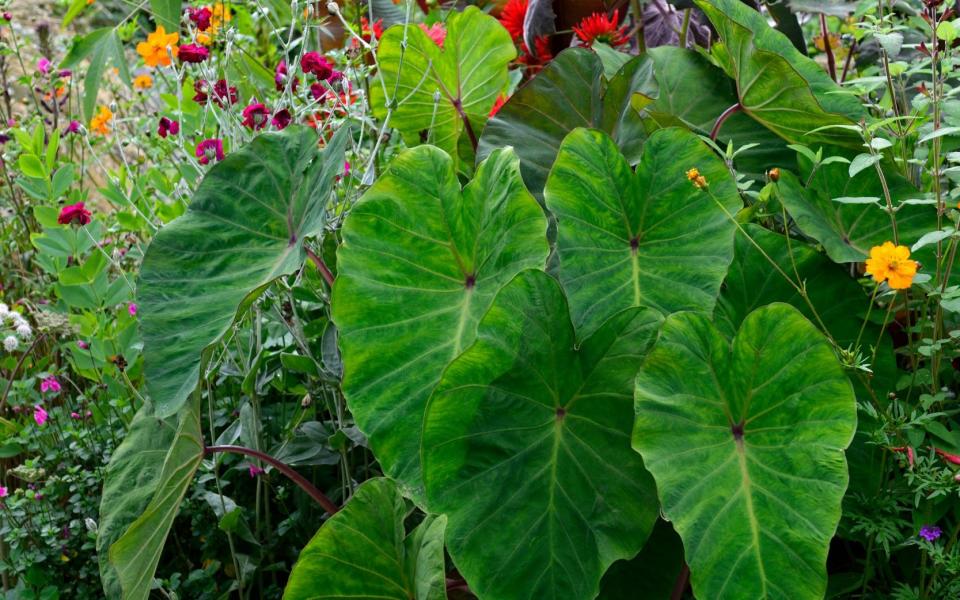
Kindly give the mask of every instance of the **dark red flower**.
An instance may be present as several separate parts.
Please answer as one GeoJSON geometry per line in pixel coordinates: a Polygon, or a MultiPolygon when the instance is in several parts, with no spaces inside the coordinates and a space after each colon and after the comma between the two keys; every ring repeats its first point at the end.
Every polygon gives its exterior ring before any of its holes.
{"type": "Polygon", "coordinates": [[[253,130],[259,130],[266,126],[269,116],[269,112],[263,103],[255,103],[247,106],[243,111],[243,119],[242,124],[247,127],[253,130]]]}
{"type": "Polygon", "coordinates": [[[219,107],[223,108],[225,103],[236,104],[239,99],[237,88],[233,86],[227,87],[227,82],[221,78],[214,84],[213,95],[213,100],[219,107]]]}
{"type": "Polygon", "coordinates": [[[63,225],[72,224],[87,225],[91,220],[91,213],[85,209],[85,202],[79,202],[75,204],[63,206],[58,217],[58,223],[63,225]]]}
{"type": "Polygon", "coordinates": [[[629,39],[626,35],[626,26],[617,28],[619,17],[618,10],[615,10],[610,18],[606,13],[598,12],[586,17],[577,25],[572,28],[585,47],[590,47],[595,42],[601,42],[613,47],[619,46],[628,43],[629,39]]]}
{"type": "Polygon", "coordinates": [[[179,122],[175,120],[172,120],[166,117],[162,117],[159,121],[158,128],[158,135],[163,138],[165,138],[169,135],[178,135],[180,128],[179,122]]]}
{"type": "Polygon", "coordinates": [[[224,154],[222,140],[218,138],[204,139],[197,147],[195,152],[196,156],[199,160],[200,164],[206,165],[212,160],[220,161],[224,159],[224,154]]]}
{"type": "Polygon", "coordinates": [[[272,124],[276,129],[281,130],[287,127],[290,123],[292,119],[290,112],[286,109],[283,109],[275,113],[271,121],[272,124]]]}
{"type": "Polygon", "coordinates": [[[314,99],[319,102],[326,96],[330,93],[329,89],[321,83],[317,83],[311,84],[310,89],[311,94],[314,99]]]}
{"type": "Polygon", "coordinates": [[[528,6],[528,0],[509,0],[500,13],[499,21],[510,34],[515,43],[523,38],[523,26],[528,6]]]}
{"type": "Polygon", "coordinates": [[[329,78],[333,72],[333,65],[324,56],[317,52],[313,51],[304,54],[300,63],[301,70],[305,73],[311,73],[321,80],[325,80],[329,78]]]}
{"type": "Polygon", "coordinates": [[[179,47],[179,51],[177,56],[181,62],[197,63],[201,63],[209,57],[209,50],[205,47],[195,44],[184,44],[179,47]]]}
{"type": "Polygon", "coordinates": [[[194,82],[195,95],[193,97],[194,101],[201,104],[206,104],[208,100],[210,91],[210,86],[208,81],[204,79],[199,79],[194,82]]]}
{"type": "MultiPolygon", "coordinates": [[[[277,65],[275,69],[275,86],[277,91],[283,91],[289,76],[287,64],[285,60],[281,60],[277,65]]],[[[291,84],[291,90],[296,93],[299,83],[299,78],[293,77],[291,84]]]]}
{"type": "Polygon", "coordinates": [[[209,7],[194,8],[192,7],[187,9],[189,18],[196,26],[198,30],[205,31],[210,27],[211,23],[212,12],[209,7]]]}

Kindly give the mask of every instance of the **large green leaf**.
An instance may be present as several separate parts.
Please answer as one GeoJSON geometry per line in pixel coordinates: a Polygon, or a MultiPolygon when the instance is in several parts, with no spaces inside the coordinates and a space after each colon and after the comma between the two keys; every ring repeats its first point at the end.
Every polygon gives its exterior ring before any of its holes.
{"type": "MultiPolygon", "coordinates": [[[[154,482],[145,483],[156,487],[151,500],[142,513],[109,548],[108,557],[122,591],[124,600],[146,600],[152,587],[153,579],[168,533],[188,487],[204,456],[204,446],[200,429],[199,397],[182,406],[178,418],[178,425],[162,463],[159,475],[154,482]]],[[[134,472],[138,467],[155,471],[160,441],[149,441],[149,431],[137,429],[134,443],[142,449],[135,453],[125,453],[111,469],[117,471],[115,485],[134,484],[134,472]],[[128,459],[136,464],[124,464],[128,459]]],[[[127,498],[114,497],[118,502],[131,503],[117,515],[125,521],[130,515],[130,510],[140,505],[143,499],[136,488],[127,488],[127,498]]],[[[112,591],[116,589],[112,578],[107,583],[112,591]]],[[[169,431],[161,434],[164,442],[168,441],[169,431]]]]}
{"type": "MultiPolygon", "coordinates": [[[[662,127],[682,125],[702,135],[708,135],[712,130],[718,117],[737,101],[735,84],[722,70],[712,64],[701,54],[695,51],[674,46],[660,46],[649,50],[648,54],[653,61],[657,84],[657,99],[643,109],[650,121],[662,127]]],[[[737,154],[735,165],[738,171],[759,178],[771,167],[794,168],[796,162],[783,139],[741,111],[728,117],[719,131],[718,144],[724,147],[731,141],[736,149],[751,144],[756,145],[737,154]]]]}
{"type": "Polygon", "coordinates": [[[343,599],[445,600],[446,596],[444,561],[444,535],[445,517],[428,516],[409,535],[405,535],[404,522],[407,512],[404,499],[392,480],[381,478],[364,481],[343,509],[329,519],[303,549],[292,571],[283,596],[284,600],[343,599]]]}
{"type": "Polygon", "coordinates": [[[600,128],[609,133],[632,162],[638,161],[645,136],[639,114],[630,106],[633,93],[656,95],[651,62],[647,57],[634,57],[608,82],[600,59],[594,52],[584,49],[572,48],[562,52],[528,83],[517,91],[488,123],[480,139],[478,157],[484,157],[498,147],[513,146],[520,157],[524,180],[533,193],[539,197],[562,141],[569,132],[578,127],[600,128]]]}
{"type": "Polygon", "coordinates": [[[97,534],[97,548],[101,580],[107,598],[121,598],[122,590],[115,569],[109,562],[108,553],[110,547],[144,511],[154,496],[164,463],[177,431],[176,419],[161,420],[156,418],[150,405],[144,405],[136,414],[123,441],[114,453],[107,467],[100,507],[100,518],[97,534]]]}
{"type": "Polygon", "coordinates": [[[159,417],[173,415],[197,385],[202,351],[221,338],[230,327],[240,309],[276,278],[296,271],[304,261],[303,238],[320,233],[326,220],[326,205],[336,177],[342,173],[348,128],[341,128],[321,155],[317,153],[318,136],[311,128],[290,127],[280,133],[265,133],[209,170],[185,214],[162,229],[149,245],[140,272],[137,294],[140,309],[147,388],[159,417]]]}
{"type": "Polygon", "coordinates": [[[448,363],[474,341],[477,323],[501,287],[523,268],[543,267],[547,258],[546,219],[537,203],[522,185],[517,157],[510,149],[497,151],[478,167],[475,178],[461,190],[451,157],[435,147],[422,146],[403,152],[355,206],[342,227],[343,242],[338,252],[338,277],[333,293],[333,318],[337,326],[344,367],[343,391],[357,422],[387,474],[397,479],[416,500],[421,498],[419,440],[425,403],[448,363]]]}
{"type": "Polygon", "coordinates": [[[866,115],[858,98],[842,90],[816,62],[800,53],[783,34],[770,27],[765,18],[740,0],[695,0],[717,30],[723,43],[714,45],[712,55],[737,83],[737,93],[744,111],[786,140],[810,144],[818,142],[859,148],[863,142],[857,132],[841,129],[830,129],[813,134],[808,133],[817,128],[835,125],[853,125],[866,115]]]}
{"type": "Polygon", "coordinates": [[[663,511],[683,539],[694,593],[700,598],[749,598],[818,599],[824,596],[827,581],[825,565],[829,542],[838,524],[848,476],[844,449],[850,444],[857,424],[853,390],[828,342],[793,306],[773,303],[748,314],[733,340],[726,337],[701,313],[679,313],[668,318],[637,376],[635,425],[633,442],[656,481],[663,511]]]}
{"type": "Polygon", "coordinates": [[[734,222],[731,217],[742,205],[736,187],[725,164],[694,134],[677,128],[657,130],[645,143],[643,156],[635,174],[610,137],[596,130],[577,129],[565,138],[545,188],[546,205],[558,218],[557,254],[560,262],[559,277],[569,300],[574,324],[581,340],[595,331],[612,315],[631,306],[648,306],[667,314],[681,310],[711,311],[733,253],[734,222]],[[687,179],[686,170],[695,167],[709,181],[708,191],[699,190],[687,179]]]}
{"type": "Polygon", "coordinates": [[[411,146],[426,142],[436,145],[456,158],[460,138],[467,132],[464,116],[468,119],[474,137],[479,136],[496,98],[508,86],[508,65],[517,55],[509,34],[497,20],[474,7],[468,7],[462,12],[452,12],[446,22],[446,35],[442,50],[417,24],[397,25],[388,29],[381,38],[377,55],[382,81],[371,84],[371,101],[375,116],[384,120],[391,104],[395,104],[390,123],[401,132],[407,144],[411,146]]]}
{"type": "Polygon", "coordinates": [[[554,279],[541,271],[527,270],[502,289],[478,328],[477,341],[449,366],[429,403],[423,434],[424,474],[430,509],[448,516],[447,543],[451,557],[478,597],[486,599],[596,598],[601,575],[612,562],[637,554],[652,529],[658,513],[654,486],[639,457],[629,449],[633,377],[662,320],[656,311],[632,308],[616,315],[578,349],[562,291],[554,279]]]}
{"type": "MultiPolygon", "coordinates": [[[[846,165],[827,165],[816,172],[809,188],[805,188],[792,173],[783,172],[778,185],[780,200],[802,231],[822,244],[829,257],[836,262],[861,262],[868,256],[871,247],[893,239],[891,219],[886,210],[875,204],[853,204],[834,201],[842,197],[874,198],[883,205],[881,184],[872,169],[850,178],[846,172],[846,165]]],[[[928,206],[907,204],[899,208],[896,216],[899,244],[910,246],[926,233],[937,230],[935,210],[928,206]]],[[[888,172],[886,176],[894,205],[918,195],[917,190],[901,177],[888,172]]],[[[926,259],[936,247],[932,245],[926,248],[926,259]]]]}

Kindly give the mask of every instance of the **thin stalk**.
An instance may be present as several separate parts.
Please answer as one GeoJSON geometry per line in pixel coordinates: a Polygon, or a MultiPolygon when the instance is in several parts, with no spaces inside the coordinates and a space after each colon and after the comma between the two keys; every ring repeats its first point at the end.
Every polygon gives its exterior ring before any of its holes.
{"type": "Polygon", "coordinates": [[[820,13],[819,18],[821,33],[824,45],[824,50],[827,57],[828,71],[832,79],[836,82],[837,78],[836,63],[831,44],[829,30],[827,24],[825,13],[820,13]]]}
{"type": "Polygon", "coordinates": [[[715,123],[710,133],[710,138],[715,141],[723,124],[729,117],[743,109],[742,104],[738,101],[737,103],[729,107],[720,114],[715,123]]]}
{"type": "Polygon", "coordinates": [[[324,279],[331,288],[333,287],[335,280],[333,274],[322,259],[308,247],[304,245],[305,252],[321,274],[324,279]]]}
{"type": "Polygon", "coordinates": [[[27,358],[41,341],[46,338],[46,334],[40,334],[33,342],[20,358],[13,370],[5,388],[2,398],[0,398],[0,414],[2,414],[6,406],[9,393],[20,369],[27,358]]]}

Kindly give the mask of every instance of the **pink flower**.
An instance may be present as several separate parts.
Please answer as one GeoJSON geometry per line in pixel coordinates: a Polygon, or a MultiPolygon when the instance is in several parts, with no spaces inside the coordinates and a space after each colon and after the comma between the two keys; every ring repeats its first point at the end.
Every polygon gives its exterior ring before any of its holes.
{"type": "Polygon", "coordinates": [[[87,225],[91,220],[91,213],[85,209],[85,202],[80,202],[70,205],[65,205],[61,210],[58,217],[58,223],[63,225],[72,224],[87,225]]]}
{"type": "Polygon", "coordinates": [[[201,63],[209,57],[209,50],[201,45],[193,44],[180,45],[179,50],[178,57],[181,62],[197,63],[201,63]]]}
{"type": "Polygon", "coordinates": [[[42,56],[37,63],[37,68],[41,73],[45,75],[49,73],[52,67],[52,64],[50,60],[42,56]]]}
{"type": "Polygon", "coordinates": [[[286,109],[278,111],[273,117],[271,123],[276,129],[281,130],[287,127],[290,123],[292,119],[290,112],[286,109]]]}
{"type": "Polygon", "coordinates": [[[213,160],[220,161],[224,159],[224,154],[222,140],[218,138],[213,138],[201,141],[196,150],[195,154],[201,164],[205,165],[213,160]]]}
{"type": "Polygon", "coordinates": [[[158,135],[163,138],[165,138],[169,135],[178,135],[180,128],[179,122],[166,117],[162,117],[159,122],[158,127],[158,135]]]}
{"type": "Polygon", "coordinates": [[[62,388],[59,382],[56,377],[51,375],[47,377],[42,380],[40,388],[42,393],[52,392],[56,393],[60,392],[62,388]]]}
{"type": "Polygon", "coordinates": [[[89,348],[89,346],[86,342],[82,340],[78,340],[77,343],[78,348],[82,350],[85,350],[89,348]]]}
{"type": "Polygon", "coordinates": [[[333,65],[324,56],[317,52],[313,51],[304,54],[300,63],[301,68],[304,73],[311,73],[321,80],[325,80],[329,78],[333,72],[333,65]]]}
{"type": "MultiPolygon", "coordinates": [[[[275,71],[275,86],[277,91],[283,91],[289,76],[288,69],[286,61],[282,60],[277,64],[275,71]]],[[[296,93],[299,83],[299,78],[293,77],[291,85],[291,90],[296,93]]]]}
{"type": "Polygon", "coordinates": [[[444,41],[447,33],[443,24],[438,22],[428,28],[425,24],[421,23],[420,27],[434,43],[441,48],[443,48],[444,41]]]}
{"type": "Polygon", "coordinates": [[[75,134],[79,133],[81,125],[79,121],[75,120],[71,120],[67,126],[64,131],[64,135],[75,134]]]}
{"type": "Polygon", "coordinates": [[[70,413],[71,418],[76,420],[81,418],[81,415],[75,411],[70,413]]]}
{"type": "Polygon", "coordinates": [[[266,107],[263,103],[255,103],[247,106],[243,111],[243,119],[242,124],[247,127],[253,130],[258,130],[263,128],[268,122],[269,113],[266,107]]]}
{"type": "Polygon", "coordinates": [[[128,306],[128,312],[131,316],[135,316],[137,313],[137,306],[136,304],[131,302],[128,306]]]}
{"type": "Polygon", "coordinates": [[[251,463],[248,468],[251,479],[252,478],[264,473],[264,469],[258,466],[251,463]]]}
{"type": "Polygon", "coordinates": [[[48,419],[48,414],[46,410],[40,405],[36,405],[34,408],[34,412],[33,416],[35,421],[38,426],[43,426],[48,419]]]}
{"type": "Polygon", "coordinates": [[[9,495],[9,491],[7,487],[3,486],[0,486],[0,498],[6,497],[9,495]]]}

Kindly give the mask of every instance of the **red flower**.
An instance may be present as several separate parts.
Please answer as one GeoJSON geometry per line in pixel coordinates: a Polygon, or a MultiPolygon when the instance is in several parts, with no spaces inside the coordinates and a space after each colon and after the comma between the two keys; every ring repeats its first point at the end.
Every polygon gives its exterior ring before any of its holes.
{"type": "Polygon", "coordinates": [[[193,44],[180,45],[179,50],[178,57],[181,62],[197,63],[201,63],[209,57],[209,50],[201,45],[193,44]]]}
{"type": "Polygon", "coordinates": [[[163,138],[165,138],[169,135],[178,135],[180,128],[179,122],[166,117],[162,117],[159,122],[158,127],[158,135],[163,138]]]}
{"type": "Polygon", "coordinates": [[[205,31],[210,27],[211,23],[212,12],[209,7],[194,8],[192,7],[187,9],[189,18],[197,27],[198,30],[205,31]]]}
{"type": "Polygon", "coordinates": [[[242,124],[247,127],[253,130],[259,130],[266,126],[269,116],[269,112],[263,103],[255,103],[247,106],[243,111],[243,119],[242,124]]]}
{"type": "Polygon", "coordinates": [[[236,104],[239,99],[237,88],[233,86],[227,87],[227,82],[221,78],[214,85],[214,89],[213,100],[219,107],[223,108],[225,103],[236,104]]]}
{"type": "Polygon", "coordinates": [[[892,447],[891,450],[896,453],[907,453],[908,463],[910,467],[914,467],[915,459],[914,449],[909,446],[901,446],[899,447],[892,447]]]}
{"type": "Polygon", "coordinates": [[[553,59],[550,44],[550,40],[548,36],[540,36],[534,39],[537,56],[532,55],[524,42],[520,42],[520,55],[517,61],[529,67],[529,72],[533,74],[541,70],[543,66],[553,59]]]}
{"type": "Polygon", "coordinates": [[[590,47],[595,42],[601,42],[613,47],[619,46],[629,42],[625,32],[626,26],[618,28],[617,23],[619,19],[618,10],[614,10],[612,17],[608,17],[605,13],[598,12],[586,17],[577,25],[572,28],[585,47],[590,47]]]}
{"type": "Polygon", "coordinates": [[[509,0],[500,13],[499,21],[510,34],[512,38],[515,42],[521,40],[523,35],[523,26],[528,6],[528,0],[509,0]]]}
{"type": "Polygon", "coordinates": [[[303,72],[312,74],[321,80],[325,80],[329,78],[333,72],[333,66],[324,56],[317,52],[314,51],[305,53],[301,59],[300,65],[303,72]]]}
{"type": "Polygon", "coordinates": [[[87,225],[91,220],[91,213],[85,209],[85,202],[79,202],[75,204],[63,206],[58,217],[58,223],[63,225],[72,224],[87,225]]]}
{"type": "MultiPolygon", "coordinates": [[[[287,64],[285,60],[281,60],[277,65],[275,69],[275,86],[277,91],[283,91],[289,76],[287,64]]],[[[296,92],[300,79],[294,76],[291,85],[291,91],[296,92]]]]}
{"type": "Polygon", "coordinates": [[[507,101],[508,97],[504,94],[502,92],[497,98],[494,104],[489,113],[490,118],[494,117],[507,101]]]}
{"type": "MultiPolygon", "coordinates": [[[[370,27],[368,19],[365,16],[361,16],[361,29],[360,36],[365,42],[369,43],[372,37],[378,40],[383,36],[383,22],[381,18],[374,22],[372,28],[370,27]]],[[[357,47],[359,45],[354,38],[351,43],[352,47],[357,47]]]]}
{"type": "Polygon", "coordinates": [[[206,165],[212,160],[220,161],[224,159],[224,154],[222,140],[217,138],[203,140],[197,147],[195,154],[201,164],[206,165]]]}
{"type": "Polygon", "coordinates": [[[438,22],[429,27],[422,23],[419,26],[435,44],[441,48],[443,48],[444,41],[447,33],[443,24],[438,22]]]}
{"type": "Polygon", "coordinates": [[[271,122],[274,127],[279,130],[283,129],[289,125],[292,119],[290,112],[286,109],[283,109],[274,114],[271,122]]]}
{"type": "Polygon", "coordinates": [[[960,465],[960,456],[953,454],[949,453],[938,448],[934,447],[935,453],[940,456],[945,460],[951,463],[960,465]]]}
{"type": "Polygon", "coordinates": [[[197,79],[194,84],[195,95],[193,97],[194,101],[201,104],[206,104],[208,100],[208,95],[210,91],[210,86],[208,81],[203,79],[197,79]]]}

